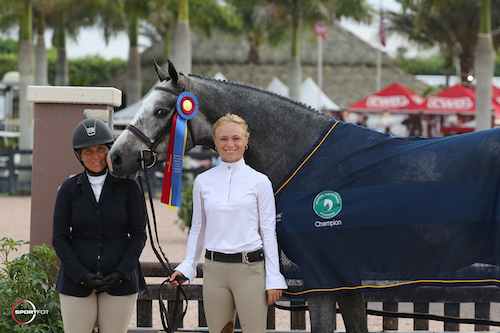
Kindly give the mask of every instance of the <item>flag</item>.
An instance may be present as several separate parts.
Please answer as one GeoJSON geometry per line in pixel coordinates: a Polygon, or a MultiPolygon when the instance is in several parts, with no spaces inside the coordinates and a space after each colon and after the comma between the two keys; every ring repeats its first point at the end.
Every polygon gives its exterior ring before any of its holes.
{"type": "Polygon", "coordinates": [[[315,33],[318,35],[322,36],[323,40],[326,36],[326,26],[324,22],[322,21],[320,22],[316,22],[315,25],[315,33]]]}
{"type": "Polygon", "coordinates": [[[381,8],[380,15],[380,22],[379,31],[381,45],[382,44],[385,48],[386,44],[386,36],[385,31],[384,18],[383,11],[381,8]]]}

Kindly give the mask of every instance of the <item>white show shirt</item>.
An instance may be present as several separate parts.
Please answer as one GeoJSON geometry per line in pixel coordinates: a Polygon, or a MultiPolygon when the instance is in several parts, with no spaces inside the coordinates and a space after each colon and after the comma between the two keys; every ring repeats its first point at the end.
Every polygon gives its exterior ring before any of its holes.
{"type": "Polygon", "coordinates": [[[107,175],[107,171],[106,174],[98,176],[92,176],[88,174],[87,175],[90,184],[94,194],[97,202],[99,202],[100,196],[103,186],[105,180],[107,175]]]}
{"type": "Polygon", "coordinates": [[[264,247],[265,256],[266,290],[273,289],[287,289],[286,282],[279,270],[279,261],[275,221],[276,216],[275,207],[275,201],[271,183],[268,177],[246,165],[242,157],[238,162],[228,163],[221,161],[219,165],[200,174],[196,177],[193,188],[193,215],[185,259],[176,269],[192,282],[196,275],[196,267],[200,259],[204,247],[209,250],[229,254],[254,251],[264,247]]]}

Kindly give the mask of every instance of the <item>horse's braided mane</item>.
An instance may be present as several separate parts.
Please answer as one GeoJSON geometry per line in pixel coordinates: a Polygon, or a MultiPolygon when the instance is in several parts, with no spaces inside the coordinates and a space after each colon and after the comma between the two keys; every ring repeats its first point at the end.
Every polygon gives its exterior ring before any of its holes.
{"type": "Polygon", "coordinates": [[[252,84],[247,83],[243,83],[225,80],[221,80],[203,76],[192,74],[188,74],[191,76],[204,80],[220,83],[227,84],[231,86],[239,86],[245,88],[251,89],[260,93],[264,93],[277,98],[291,103],[299,107],[309,111],[315,113],[315,115],[323,115],[328,116],[322,113],[308,105],[299,101],[283,96],[271,91],[266,90],[260,87],[258,87],[252,84]]]}

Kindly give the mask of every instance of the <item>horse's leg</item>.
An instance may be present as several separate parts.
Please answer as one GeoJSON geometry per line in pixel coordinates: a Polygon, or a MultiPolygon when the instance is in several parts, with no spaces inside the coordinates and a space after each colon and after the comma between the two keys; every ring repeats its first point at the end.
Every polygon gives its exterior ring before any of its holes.
{"type": "Polygon", "coordinates": [[[346,333],[368,333],[366,310],[364,301],[364,297],[362,293],[358,292],[347,293],[339,294],[337,299],[346,329],[346,333]]]}
{"type": "Polygon", "coordinates": [[[309,296],[307,299],[310,318],[311,326],[311,333],[334,333],[336,322],[336,295],[332,294],[326,294],[328,295],[309,296]]]}

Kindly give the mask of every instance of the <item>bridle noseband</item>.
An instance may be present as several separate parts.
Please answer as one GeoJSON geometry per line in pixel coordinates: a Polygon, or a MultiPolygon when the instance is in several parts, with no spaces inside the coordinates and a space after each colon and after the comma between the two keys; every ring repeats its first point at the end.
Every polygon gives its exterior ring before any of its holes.
{"type": "MultiPolygon", "coordinates": [[[[148,149],[142,149],[140,152],[141,169],[150,168],[156,164],[157,154],[155,151],[160,142],[163,140],[167,133],[167,129],[171,128],[172,118],[170,118],[168,122],[161,128],[156,136],[151,140],[138,128],[134,125],[128,124],[125,129],[127,129],[137,136],[138,139],[145,143],[148,149]],[[147,166],[145,162],[149,162],[147,166]]],[[[179,73],[185,77],[185,88],[180,92],[166,87],[160,86],[155,86],[154,89],[157,90],[162,90],[172,94],[178,96],[185,91],[190,91],[190,80],[188,75],[181,73],[179,73]]]]}

